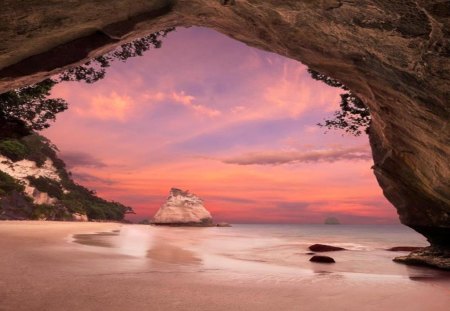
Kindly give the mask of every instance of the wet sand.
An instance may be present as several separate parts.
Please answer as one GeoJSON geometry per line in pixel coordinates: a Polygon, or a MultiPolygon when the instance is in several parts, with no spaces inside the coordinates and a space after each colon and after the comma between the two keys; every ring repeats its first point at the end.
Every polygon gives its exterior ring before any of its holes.
{"type": "Polygon", "coordinates": [[[298,272],[291,267],[270,267],[265,262],[239,261],[235,268],[216,256],[210,256],[182,245],[194,245],[201,229],[177,230],[161,230],[146,226],[152,247],[148,249],[133,246],[133,242],[143,237],[136,235],[138,226],[103,223],[13,222],[0,222],[0,310],[324,310],[448,310],[450,305],[450,286],[447,279],[421,277],[415,280],[401,275],[384,275],[353,273],[336,273],[327,271],[317,264],[314,269],[299,268],[298,272]],[[104,232],[93,240],[88,233],[104,232]],[[119,236],[117,229],[126,233],[119,236]]]}

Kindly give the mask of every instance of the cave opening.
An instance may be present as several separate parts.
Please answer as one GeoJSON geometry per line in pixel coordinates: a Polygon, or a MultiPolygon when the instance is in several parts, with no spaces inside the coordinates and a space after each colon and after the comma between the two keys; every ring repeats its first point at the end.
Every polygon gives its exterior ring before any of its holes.
{"type": "Polygon", "coordinates": [[[92,84],[65,82],[59,84],[52,90],[52,96],[64,98],[69,104],[69,109],[58,116],[58,121],[41,133],[58,146],[61,156],[77,182],[95,190],[100,196],[131,206],[136,213],[127,216],[128,220],[139,221],[151,219],[172,186],[191,190],[204,199],[207,206],[218,221],[249,223],[323,223],[327,218],[334,217],[343,223],[385,224],[399,222],[395,211],[383,196],[370,168],[373,164],[366,134],[355,137],[342,131],[327,130],[317,125],[336,111],[343,91],[312,79],[305,66],[298,62],[278,55],[252,48],[209,29],[195,27],[177,29],[164,38],[162,48],[149,51],[142,56],[114,63],[108,68],[104,78],[92,84]]]}

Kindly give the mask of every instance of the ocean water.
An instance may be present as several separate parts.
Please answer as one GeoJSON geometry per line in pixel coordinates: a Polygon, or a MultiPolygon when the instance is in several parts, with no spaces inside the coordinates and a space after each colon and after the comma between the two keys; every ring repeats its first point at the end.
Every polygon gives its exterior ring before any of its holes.
{"type": "Polygon", "coordinates": [[[394,257],[408,254],[405,252],[392,252],[385,249],[395,246],[428,246],[424,237],[407,227],[399,225],[317,225],[237,224],[229,228],[162,227],[138,225],[125,225],[113,232],[74,235],[72,241],[82,245],[84,251],[94,251],[125,256],[137,264],[162,271],[197,271],[213,273],[238,280],[251,278],[270,281],[294,281],[313,274],[351,275],[355,277],[382,277],[419,279],[428,278],[450,279],[449,273],[426,268],[406,266],[392,261],[394,257]],[[328,252],[323,254],[335,258],[336,264],[323,264],[310,262],[309,246],[316,243],[328,244],[346,248],[346,251],[328,252]]]}

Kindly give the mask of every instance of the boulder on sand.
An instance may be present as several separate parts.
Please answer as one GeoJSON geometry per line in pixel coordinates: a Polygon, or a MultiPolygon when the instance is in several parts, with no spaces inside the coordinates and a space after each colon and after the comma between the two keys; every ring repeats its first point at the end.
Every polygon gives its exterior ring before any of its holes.
{"type": "Polygon", "coordinates": [[[314,244],[309,247],[310,250],[314,252],[323,252],[338,251],[347,250],[344,248],[329,245],[319,244],[314,244]]]}
{"type": "Polygon", "coordinates": [[[322,263],[335,263],[335,261],[332,257],[324,256],[314,255],[316,256],[311,257],[310,260],[311,262],[322,263]]]}
{"type": "Polygon", "coordinates": [[[215,225],[218,227],[231,227],[231,224],[224,222],[220,222],[215,225]]]}
{"type": "Polygon", "coordinates": [[[388,249],[385,250],[390,251],[395,251],[393,252],[401,251],[410,252],[420,250],[424,248],[424,247],[405,246],[398,246],[396,247],[392,247],[388,249]]]}
{"type": "Polygon", "coordinates": [[[176,188],[172,188],[165,204],[158,210],[153,219],[153,224],[160,225],[185,226],[211,226],[213,225],[211,213],[203,206],[203,201],[195,195],[188,192],[176,188]]]}

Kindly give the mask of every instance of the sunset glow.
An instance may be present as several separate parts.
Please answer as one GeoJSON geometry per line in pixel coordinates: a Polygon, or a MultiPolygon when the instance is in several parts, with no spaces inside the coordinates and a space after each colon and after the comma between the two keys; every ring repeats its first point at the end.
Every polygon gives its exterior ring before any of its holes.
{"type": "Polygon", "coordinates": [[[149,51],[144,56],[113,65],[108,71],[105,79],[91,85],[73,82],[59,84],[52,95],[65,98],[70,104],[70,109],[59,116],[57,122],[43,133],[58,146],[76,181],[97,191],[101,196],[133,207],[137,214],[128,216],[133,220],[151,218],[164,201],[171,187],[188,189],[202,198],[216,220],[234,222],[303,223],[322,223],[327,216],[336,216],[342,223],[398,223],[396,211],[383,196],[371,170],[372,162],[367,136],[356,137],[344,136],[339,132],[325,132],[315,124],[330,116],[338,107],[340,90],[311,79],[304,65],[296,61],[248,47],[213,31],[199,28],[189,28],[170,33],[164,41],[161,49],[149,51]]]}

